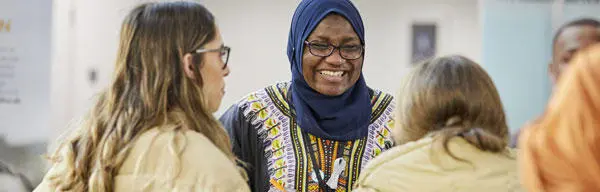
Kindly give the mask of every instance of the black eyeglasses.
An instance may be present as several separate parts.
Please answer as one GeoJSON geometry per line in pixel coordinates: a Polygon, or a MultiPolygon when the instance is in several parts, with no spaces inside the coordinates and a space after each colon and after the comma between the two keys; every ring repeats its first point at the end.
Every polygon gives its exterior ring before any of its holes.
{"type": "Polygon", "coordinates": [[[335,46],[331,44],[315,41],[310,41],[312,42],[305,41],[305,45],[307,45],[311,54],[316,56],[323,57],[327,57],[333,54],[334,50],[338,48],[340,56],[344,59],[351,60],[360,58],[363,54],[364,46],[359,44],[357,45],[349,45],[335,46]]]}
{"type": "Polygon", "coordinates": [[[199,49],[194,51],[194,53],[198,53],[215,52],[220,52],[221,59],[224,64],[225,65],[221,68],[224,69],[226,69],[228,65],[228,59],[230,54],[231,48],[227,46],[222,46],[221,48],[213,49],[199,49]]]}

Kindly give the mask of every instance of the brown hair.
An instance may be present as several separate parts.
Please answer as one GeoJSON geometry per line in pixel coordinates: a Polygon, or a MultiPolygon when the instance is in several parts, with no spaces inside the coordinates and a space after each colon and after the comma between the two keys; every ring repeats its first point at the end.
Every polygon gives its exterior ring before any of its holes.
{"type": "Polygon", "coordinates": [[[474,62],[462,56],[448,56],[430,60],[416,66],[406,79],[397,97],[398,101],[396,123],[395,139],[398,144],[419,140],[429,134],[434,135],[437,143],[442,145],[447,153],[456,158],[448,149],[449,140],[458,136],[462,137],[481,150],[495,152],[502,152],[507,145],[508,131],[505,115],[499,95],[493,82],[484,69],[474,62]]]}
{"type": "Polygon", "coordinates": [[[114,78],[108,89],[100,93],[98,101],[75,133],[60,146],[52,159],[56,163],[62,162],[67,167],[65,172],[51,177],[51,181],[60,191],[113,191],[114,177],[133,145],[136,138],[146,131],[155,127],[168,125],[175,127],[177,133],[187,130],[195,131],[203,134],[234,162],[235,158],[226,132],[207,108],[206,101],[201,90],[206,82],[202,82],[199,70],[203,54],[194,54],[192,59],[198,66],[194,67],[196,79],[188,78],[183,71],[182,59],[184,55],[203,46],[215,38],[217,32],[213,15],[201,4],[189,2],[145,3],[133,9],[123,21],[120,37],[120,44],[114,72],[114,78]]]}

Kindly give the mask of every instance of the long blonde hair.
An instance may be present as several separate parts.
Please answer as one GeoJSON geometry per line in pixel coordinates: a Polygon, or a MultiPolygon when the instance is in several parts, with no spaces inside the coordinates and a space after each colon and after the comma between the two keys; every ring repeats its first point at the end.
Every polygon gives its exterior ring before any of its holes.
{"type": "Polygon", "coordinates": [[[519,141],[522,154],[520,161],[523,185],[530,191],[560,192],[565,191],[600,191],[600,131],[600,43],[581,51],[575,56],[566,72],[561,78],[543,116],[529,126],[524,128],[519,141]]]}
{"type": "MultiPolygon", "coordinates": [[[[65,172],[51,177],[51,181],[60,191],[113,191],[114,177],[132,147],[136,138],[146,131],[154,127],[167,125],[176,127],[175,131],[192,130],[203,134],[233,161],[235,161],[227,135],[224,129],[207,109],[206,99],[202,94],[203,85],[211,82],[202,82],[202,78],[188,78],[183,71],[182,59],[185,54],[200,48],[215,38],[217,32],[213,15],[200,4],[189,2],[145,3],[133,9],[127,16],[122,25],[120,36],[120,43],[112,82],[106,90],[100,93],[97,101],[82,124],[74,134],[59,146],[51,159],[56,163],[67,164],[65,172]]],[[[198,64],[194,69],[195,77],[201,77],[199,70],[202,64],[202,54],[193,54],[193,62],[198,64]]]]}
{"type": "Polygon", "coordinates": [[[470,143],[482,150],[494,152],[503,151],[507,145],[508,137],[508,130],[502,104],[499,95],[493,82],[484,69],[474,62],[462,56],[449,56],[432,59],[416,66],[405,80],[397,96],[396,127],[394,137],[398,145],[424,138],[428,134],[435,135],[437,140],[451,156],[455,157],[448,149],[448,143],[450,139],[459,136],[464,138],[470,143]]]}

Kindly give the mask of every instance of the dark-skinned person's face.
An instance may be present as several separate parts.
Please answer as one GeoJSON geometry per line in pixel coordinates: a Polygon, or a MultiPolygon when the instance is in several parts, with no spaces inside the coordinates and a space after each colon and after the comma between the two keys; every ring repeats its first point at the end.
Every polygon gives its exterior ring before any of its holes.
{"type": "Polygon", "coordinates": [[[562,32],[558,37],[553,48],[553,52],[552,61],[549,67],[550,75],[555,83],[560,77],[564,70],[568,68],[569,63],[576,52],[589,46],[596,43],[600,42],[600,29],[593,26],[582,25],[584,26],[574,26],[566,28],[562,32]]]}
{"type": "Polygon", "coordinates": [[[360,77],[363,61],[363,46],[357,34],[348,20],[342,16],[336,14],[332,14],[325,17],[318,25],[308,37],[305,42],[302,64],[302,70],[303,76],[308,85],[314,90],[324,95],[333,96],[338,96],[344,93],[355,84],[360,77]]]}

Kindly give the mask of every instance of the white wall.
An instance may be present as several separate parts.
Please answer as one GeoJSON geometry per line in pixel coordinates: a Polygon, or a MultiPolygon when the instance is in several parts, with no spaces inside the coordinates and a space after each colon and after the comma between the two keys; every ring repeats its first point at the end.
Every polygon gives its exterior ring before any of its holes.
{"type": "MultiPolygon", "coordinates": [[[[481,37],[479,26],[476,0],[355,0],[365,22],[367,47],[364,71],[368,85],[392,93],[396,90],[400,79],[407,71],[410,59],[410,27],[413,20],[438,22],[439,28],[438,52],[442,54],[459,53],[480,61],[481,37]]],[[[60,118],[53,125],[58,130],[62,130],[69,119],[82,115],[89,106],[91,96],[110,81],[117,45],[118,31],[123,17],[139,0],[106,0],[102,1],[74,0],[73,8],[75,17],[73,27],[69,28],[66,22],[69,0],[55,1],[60,17],[54,18],[59,34],[55,34],[55,52],[53,76],[53,92],[55,115],[60,118]],[[87,79],[88,69],[96,67],[99,72],[99,80],[97,85],[90,85],[87,79]]],[[[278,81],[286,81],[290,79],[289,65],[286,54],[287,40],[291,18],[299,0],[265,0],[257,1],[211,0],[200,0],[215,14],[226,44],[232,47],[230,62],[232,73],[227,79],[227,92],[220,110],[217,115],[246,94],[278,81]]]]}
{"type": "MultiPolygon", "coordinates": [[[[450,54],[462,54],[480,62],[481,36],[478,18],[478,8],[476,0],[375,0],[363,1],[355,0],[355,4],[362,14],[365,25],[366,41],[366,51],[364,71],[365,77],[369,86],[391,93],[395,93],[402,76],[407,72],[410,65],[411,33],[411,26],[413,21],[429,22],[438,22],[438,51],[441,55],[450,54]]],[[[296,6],[299,1],[288,0],[284,1],[241,1],[234,3],[230,1],[216,0],[201,1],[216,15],[227,45],[232,46],[231,65],[232,73],[227,82],[227,93],[225,97],[219,114],[246,94],[278,81],[286,81],[290,79],[290,67],[286,53],[287,41],[291,19],[296,6]]]]}
{"type": "Polygon", "coordinates": [[[288,35],[292,16],[299,1],[289,0],[245,1],[236,1],[210,0],[201,1],[215,16],[224,38],[224,42],[232,48],[230,59],[230,65],[231,73],[226,82],[226,94],[221,105],[221,109],[217,114],[221,113],[242,97],[252,91],[257,90],[278,81],[287,81],[291,79],[290,65],[286,54],[288,35]]]}
{"type": "Polygon", "coordinates": [[[49,123],[54,131],[49,136],[50,141],[54,141],[57,136],[62,132],[63,128],[73,116],[73,104],[70,102],[73,97],[72,80],[75,79],[71,77],[74,72],[72,65],[75,52],[74,39],[70,37],[74,34],[74,29],[72,17],[74,0],[63,0],[61,1],[53,1],[52,29],[51,52],[51,70],[50,83],[51,119],[49,123]]]}
{"type": "Polygon", "coordinates": [[[478,7],[476,1],[461,0],[399,0],[357,1],[356,5],[360,10],[365,22],[367,50],[364,71],[368,84],[373,87],[384,90],[389,93],[395,93],[403,76],[411,65],[411,27],[413,22],[436,22],[438,26],[438,43],[438,55],[461,54],[480,62],[481,34],[478,22],[478,7]]]}

